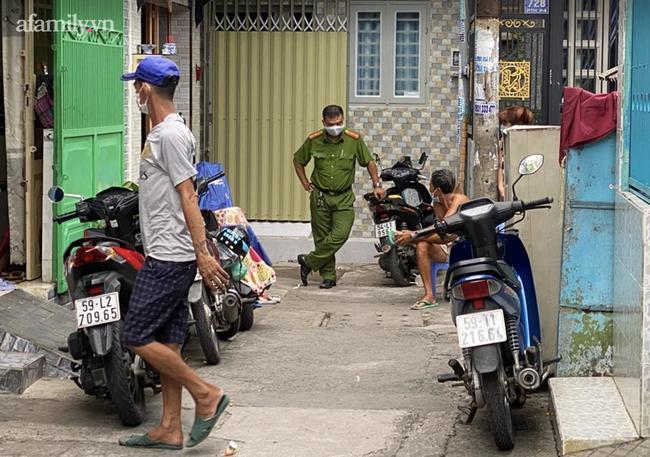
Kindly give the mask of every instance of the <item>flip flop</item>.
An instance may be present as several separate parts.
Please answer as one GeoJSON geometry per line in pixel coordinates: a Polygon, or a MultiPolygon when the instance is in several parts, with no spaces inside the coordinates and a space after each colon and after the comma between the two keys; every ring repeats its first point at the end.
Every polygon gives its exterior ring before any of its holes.
{"type": "Polygon", "coordinates": [[[190,433],[190,437],[186,444],[187,448],[195,447],[207,438],[213,429],[222,413],[225,411],[229,403],[229,397],[224,393],[217,406],[217,410],[213,416],[208,418],[203,418],[196,416],[190,433]]]}
{"type": "Polygon", "coordinates": [[[144,434],[145,435],[132,435],[121,438],[118,440],[120,446],[130,447],[137,448],[160,449],[169,450],[183,450],[183,444],[173,444],[160,442],[152,440],[148,435],[144,434]]]}
{"type": "Polygon", "coordinates": [[[436,302],[432,302],[427,300],[418,300],[415,304],[410,307],[411,310],[419,310],[437,307],[440,305],[436,302]]]}

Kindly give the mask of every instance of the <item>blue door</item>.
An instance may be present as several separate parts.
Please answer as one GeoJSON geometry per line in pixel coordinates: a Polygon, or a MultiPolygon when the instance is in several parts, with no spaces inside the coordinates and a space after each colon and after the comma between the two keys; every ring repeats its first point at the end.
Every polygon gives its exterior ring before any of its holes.
{"type": "Polygon", "coordinates": [[[650,155],[648,148],[650,141],[650,48],[648,44],[650,40],[650,3],[646,0],[634,0],[632,10],[632,39],[626,42],[631,48],[630,55],[629,104],[629,160],[629,187],[643,196],[646,200],[650,199],[650,155]]]}

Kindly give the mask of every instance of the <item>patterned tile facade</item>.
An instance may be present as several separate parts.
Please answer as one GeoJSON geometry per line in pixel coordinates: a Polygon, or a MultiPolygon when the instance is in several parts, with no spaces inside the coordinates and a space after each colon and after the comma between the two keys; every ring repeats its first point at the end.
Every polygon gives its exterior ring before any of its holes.
{"type": "Polygon", "coordinates": [[[635,424],[639,429],[641,415],[640,400],[641,372],[642,362],[640,353],[637,348],[642,346],[641,330],[642,326],[641,293],[640,285],[638,281],[638,270],[634,265],[641,267],[641,250],[636,250],[637,259],[631,259],[632,250],[620,248],[634,242],[634,233],[638,234],[641,229],[642,219],[636,215],[633,207],[627,199],[617,194],[616,208],[615,255],[615,267],[614,278],[615,292],[614,313],[615,317],[614,336],[614,373],[617,380],[617,384],[635,424]]]}
{"type": "Polygon", "coordinates": [[[650,432],[650,281],[647,274],[650,270],[650,240],[647,235],[650,224],[650,206],[629,193],[618,193],[616,203],[616,218],[614,272],[615,301],[614,306],[614,376],[629,413],[642,436],[647,436],[650,432]]]}
{"type": "MultiPolygon", "coordinates": [[[[459,155],[456,140],[456,128],[458,85],[457,71],[451,64],[452,49],[458,49],[459,17],[459,2],[454,0],[432,0],[429,8],[430,14],[429,30],[430,34],[428,88],[428,101],[425,105],[409,106],[383,105],[349,105],[348,124],[361,132],[371,152],[379,154],[383,166],[389,166],[403,155],[410,155],[415,162],[424,150],[429,154],[429,159],[425,167],[425,174],[439,168],[449,168],[458,173],[459,155]]],[[[357,178],[354,188],[357,199],[355,210],[357,216],[351,237],[374,237],[372,221],[366,203],[362,198],[363,194],[371,191],[370,179],[366,169],[357,170],[357,178]]]]}
{"type": "MultiPolygon", "coordinates": [[[[136,104],[135,99],[134,90],[132,84],[124,83],[124,110],[125,128],[124,137],[125,145],[124,168],[124,180],[137,182],[139,165],[139,154],[141,146],[140,138],[141,126],[141,116],[136,104]]],[[[125,53],[124,66],[124,72],[131,71],[131,56],[137,52],[136,46],[141,42],[141,16],[137,9],[137,4],[136,0],[125,0],[124,5],[124,49],[125,53]]]]}

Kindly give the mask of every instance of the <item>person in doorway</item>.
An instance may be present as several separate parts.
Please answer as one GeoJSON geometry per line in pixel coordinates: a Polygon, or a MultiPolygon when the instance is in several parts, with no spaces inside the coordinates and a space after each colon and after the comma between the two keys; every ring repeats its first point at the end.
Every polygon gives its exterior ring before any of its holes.
{"type": "MultiPolygon", "coordinates": [[[[401,245],[416,244],[416,254],[418,267],[424,286],[424,295],[410,308],[416,311],[437,306],[435,295],[435,284],[431,276],[431,262],[447,263],[449,258],[449,244],[456,239],[455,235],[444,237],[434,234],[418,240],[414,240],[415,232],[404,230],[395,232],[396,242],[401,245]]],[[[464,194],[455,192],[456,186],[456,180],[454,175],[450,170],[441,169],[433,172],[430,182],[430,190],[435,201],[433,217],[441,220],[456,213],[461,205],[469,200],[464,194]]],[[[429,225],[433,222],[429,221],[429,225]]]]}
{"type": "Polygon", "coordinates": [[[502,110],[498,115],[499,123],[504,129],[515,125],[532,125],[534,121],[534,113],[527,107],[520,105],[513,105],[502,110]]]}
{"type": "Polygon", "coordinates": [[[499,165],[497,173],[497,185],[500,202],[505,199],[505,175],[504,130],[515,125],[532,125],[534,121],[534,113],[527,107],[520,105],[513,105],[499,112],[498,116],[500,127],[500,135],[498,157],[499,165]]]}
{"type": "Polygon", "coordinates": [[[311,226],[315,245],[315,249],[308,254],[298,256],[302,284],[308,286],[308,276],[311,271],[318,271],[323,279],[320,287],[326,290],[336,286],[336,274],[335,253],[347,242],[355,217],[353,205],[355,198],[352,188],[354,181],[356,163],[367,168],[372,180],[375,195],[380,199],[385,197],[385,191],[381,185],[376,164],[359,133],[345,127],[343,109],[335,104],[324,107],[322,123],[324,128],[309,134],[301,147],[295,152],[293,162],[296,173],[305,191],[310,193],[311,226]],[[311,180],[306,177],[305,167],[314,158],[314,167],[311,180]]]}
{"type": "Polygon", "coordinates": [[[228,275],[208,252],[203,222],[193,181],[196,172],[194,166],[194,137],[176,112],[173,98],[181,72],[173,61],[160,57],[146,57],[138,66],[135,72],[122,75],[122,81],[134,81],[137,104],[141,112],[149,115],[152,126],[141,154],[139,188],[139,210],[146,260],[136,279],[122,331],[122,342],[153,366],[160,373],[163,401],[162,419],[158,427],[143,435],[132,435],[119,440],[119,444],[125,446],[164,449],[183,449],[183,433],[181,421],[181,400],[183,386],[190,392],[196,405],[195,420],[186,446],[193,447],[205,440],[228,405],[229,399],[222,389],[203,380],[180,357],[180,349],[186,335],[188,314],[187,295],[198,269],[206,282],[216,289],[224,287],[228,280],[228,275]]]}

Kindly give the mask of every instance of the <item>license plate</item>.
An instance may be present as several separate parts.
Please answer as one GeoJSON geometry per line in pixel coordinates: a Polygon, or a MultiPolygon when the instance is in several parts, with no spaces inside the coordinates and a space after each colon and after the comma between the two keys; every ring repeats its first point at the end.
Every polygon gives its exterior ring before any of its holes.
{"type": "Polygon", "coordinates": [[[112,293],[79,299],[74,301],[77,318],[77,322],[78,328],[83,328],[95,326],[121,320],[118,292],[112,292],[112,293]]]}
{"type": "Polygon", "coordinates": [[[395,221],[389,221],[389,222],[377,224],[375,226],[375,234],[376,238],[381,238],[386,237],[388,236],[390,231],[394,231],[396,229],[396,225],[395,221]]]}
{"type": "Polygon", "coordinates": [[[507,339],[504,315],[501,309],[456,316],[456,322],[459,344],[461,348],[467,348],[503,342],[507,339]]]}

